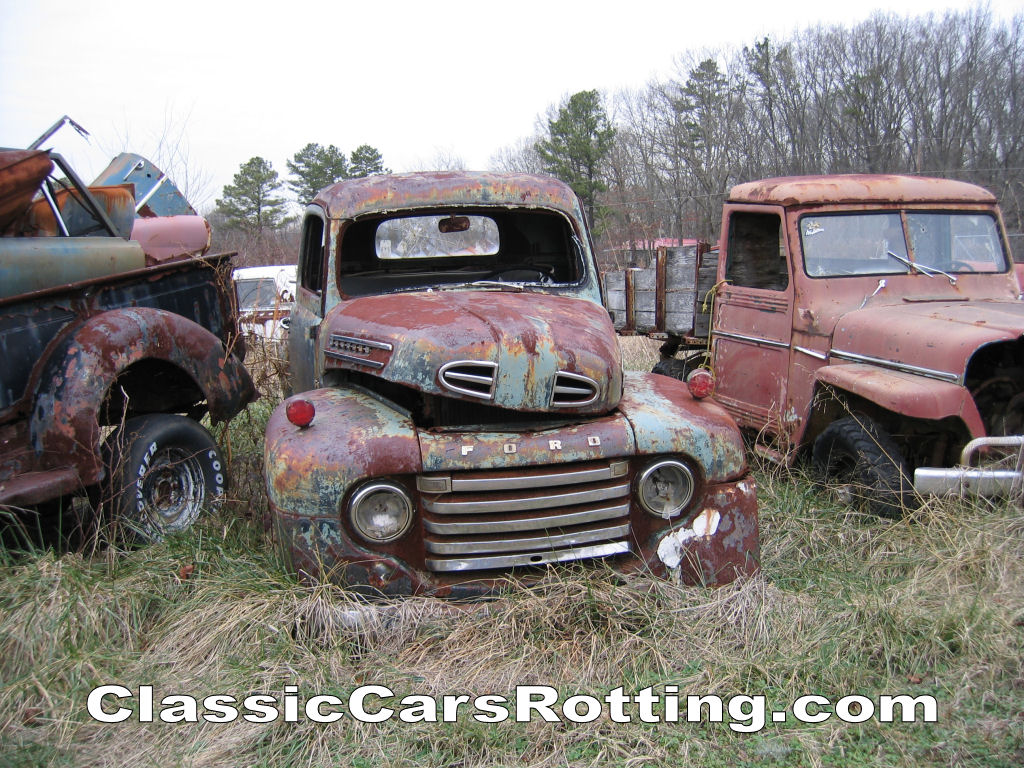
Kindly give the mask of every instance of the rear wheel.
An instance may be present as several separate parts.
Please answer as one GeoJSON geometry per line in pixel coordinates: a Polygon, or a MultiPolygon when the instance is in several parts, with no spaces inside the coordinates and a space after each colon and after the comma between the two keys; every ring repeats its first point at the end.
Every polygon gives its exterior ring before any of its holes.
{"type": "Polygon", "coordinates": [[[856,503],[874,513],[888,517],[899,517],[912,499],[912,486],[906,463],[897,445],[881,427],[865,416],[849,416],[831,423],[817,438],[813,447],[813,462],[831,481],[841,483],[856,503]]]}
{"type": "Polygon", "coordinates": [[[147,541],[161,540],[166,534],[187,528],[197,521],[203,512],[217,504],[226,490],[226,468],[218,448],[210,433],[194,420],[180,415],[151,414],[130,419],[108,440],[105,452],[108,467],[107,508],[109,515],[125,530],[126,538],[147,541]]]}

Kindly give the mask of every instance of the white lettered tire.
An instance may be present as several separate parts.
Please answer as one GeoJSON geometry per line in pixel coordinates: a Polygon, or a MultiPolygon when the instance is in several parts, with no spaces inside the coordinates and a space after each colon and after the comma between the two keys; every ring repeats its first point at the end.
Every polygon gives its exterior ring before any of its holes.
{"type": "Polygon", "coordinates": [[[105,453],[108,470],[107,509],[127,537],[145,541],[158,541],[167,534],[186,529],[196,522],[205,510],[215,507],[228,489],[226,465],[216,444],[209,432],[193,419],[174,414],[150,414],[130,419],[108,439],[105,453]]]}

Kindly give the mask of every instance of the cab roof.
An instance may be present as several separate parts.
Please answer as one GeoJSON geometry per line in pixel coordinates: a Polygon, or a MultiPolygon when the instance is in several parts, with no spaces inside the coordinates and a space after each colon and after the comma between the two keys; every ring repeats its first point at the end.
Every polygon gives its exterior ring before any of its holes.
{"type": "Polygon", "coordinates": [[[422,172],[418,173],[376,175],[342,181],[321,190],[314,201],[324,207],[330,219],[352,219],[365,214],[444,207],[502,206],[540,208],[558,210],[582,220],[582,215],[576,195],[567,185],[552,177],[527,174],[505,174],[478,172],[422,172]]]}
{"type": "Polygon", "coordinates": [[[997,201],[990,192],[977,185],[945,179],[899,175],[847,174],[843,175],[802,176],[772,178],[736,185],[730,191],[728,201],[734,203],[769,203],[788,206],[822,203],[981,203],[992,204],[997,201]]]}

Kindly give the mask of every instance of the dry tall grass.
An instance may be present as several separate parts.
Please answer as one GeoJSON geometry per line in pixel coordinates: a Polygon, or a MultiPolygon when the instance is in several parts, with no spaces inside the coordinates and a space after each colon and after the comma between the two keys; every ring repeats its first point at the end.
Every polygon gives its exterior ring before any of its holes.
{"type": "Polygon", "coordinates": [[[538,584],[514,584],[495,600],[465,606],[427,598],[395,601],[368,608],[334,586],[299,586],[281,567],[263,532],[259,465],[262,426],[274,398],[269,395],[223,435],[234,466],[236,504],[196,530],[143,549],[95,556],[7,553],[0,571],[0,765],[294,766],[678,765],[1020,766],[1024,761],[1024,515],[1010,504],[931,503],[896,522],[856,514],[798,473],[767,466],[758,470],[762,516],[763,572],[756,578],[715,590],[683,587],[643,575],[625,578],[601,566],[551,569],[538,584]],[[456,723],[361,723],[347,717],[334,724],[269,723],[95,723],[86,712],[86,697],[95,686],[111,683],[154,686],[156,695],[281,694],[295,684],[302,699],[317,694],[345,695],[362,684],[387,685],[399,696],[491,693],[513,698],[516,685],[547,684],[565,696],[678,685],[681,694],[766,695],[772,708],[784,709],[802,694],[931,694],[939,700],[939,723],[770,723],[759,734],[736,734],[725,725],[616,723],[605,717],[588,724],[542,722],[486,724],[464,717],[456,723]]]}

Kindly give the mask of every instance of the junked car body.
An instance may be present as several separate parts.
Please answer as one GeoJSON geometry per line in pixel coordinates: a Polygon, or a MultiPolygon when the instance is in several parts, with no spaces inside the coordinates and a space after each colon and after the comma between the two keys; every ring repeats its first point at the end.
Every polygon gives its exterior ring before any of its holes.
{"type": "Polygon", "coordinates": [[[283,342],[287,332],[296,283],[296,269],[294,264],[235,268],[233,278],[238,306],[239,330],[256,341],[283,342]]]}
{"type": "Polygon", "coordinates": [[[550,178],[522,175],[437,173],[377,176],[340,183],[322,190],[306,212],[288,347],[293,396],[280,405],[267,424],[265,467],[270,507],[285,557],[303,579],[331,579],[372,594],[482,595],[511,573],[533,574],[544,564],[605,558],[623,570],[649,569],[660,575],[676,572],[687,583],[722,583],[757,570],[759,553],[755,488],[734,423],[718,405],[694,398],[682,382],[645,373],[623,372],[616,336],[604,307],[590,239],[577,198],[566,186],[550,178]]]}

